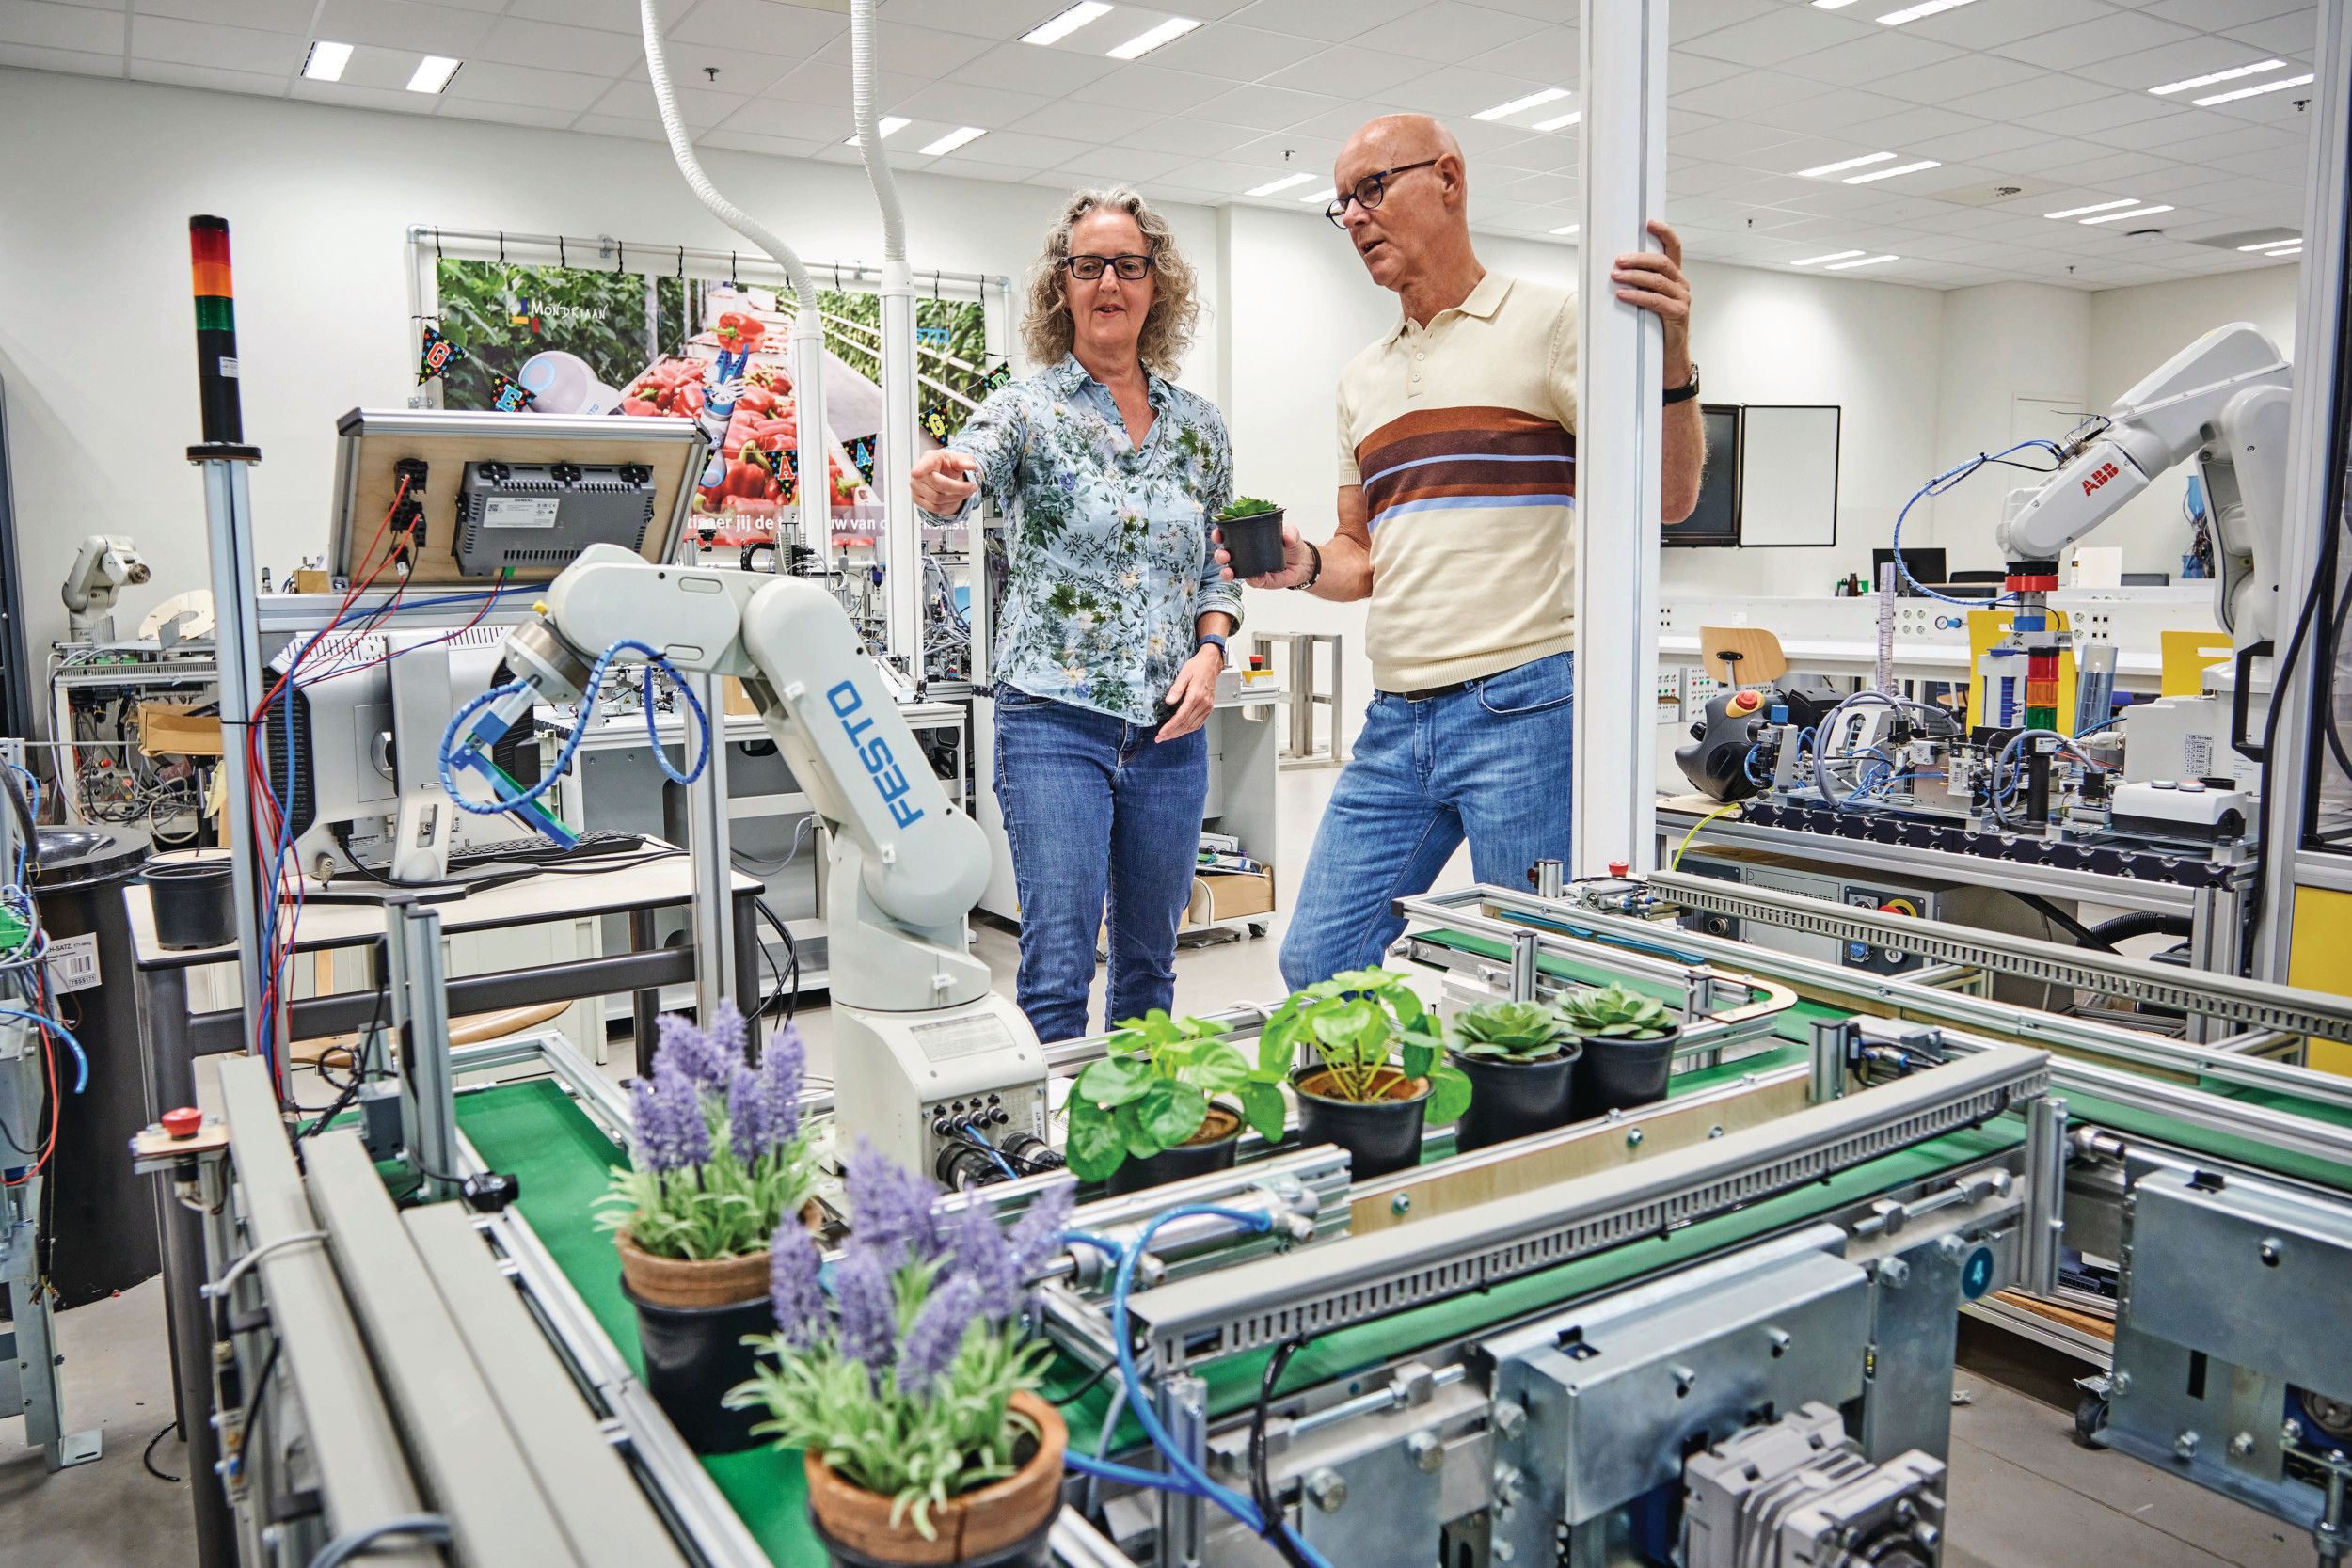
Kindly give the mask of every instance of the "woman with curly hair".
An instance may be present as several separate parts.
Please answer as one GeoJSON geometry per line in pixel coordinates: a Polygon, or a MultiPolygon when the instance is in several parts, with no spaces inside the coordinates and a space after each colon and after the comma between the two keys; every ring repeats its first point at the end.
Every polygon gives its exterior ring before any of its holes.
{"type": "Polygon", "coordinates": [[[1170,1005],[1176,932],[1191,889],[1207,786],[1206,722],[1240,608],[1238,585],[1219,578],[1210,523],[1232,495],[1232,458],[1223,419],[1211,403],[1170,383],[1197,320],[1196,277],[1162,218],[1134,191],[1076,192],[1055,223],[1028,279],[1024,342],[1041,371],[993,394],[946,445],[913,465],[914,499],[936,524],[962,517],[981,489],[1018,520],[1010,539],[1009,586],[994,650],[995,782],[1014,865],[1022,922],[1018,1004],[1046,1042],[1085,1035],[1097,931],[1108,911],[1107,1023],[1170,1005]]]}

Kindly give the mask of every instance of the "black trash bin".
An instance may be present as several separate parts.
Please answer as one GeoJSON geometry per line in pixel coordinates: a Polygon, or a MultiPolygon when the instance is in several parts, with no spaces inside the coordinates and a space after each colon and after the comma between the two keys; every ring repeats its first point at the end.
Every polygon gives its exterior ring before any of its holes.
{"type": "Polygon", "coordinates": [[[72,1029],[87,1058],[88,1080],[81,1095],[72,1094],[71,1053],[59,1053],[57,1141],[48,1171],[48,1273],[61,1307],[83,1306],[135,1285],[159,1273],[158,1238],[151,1180],[134,1174],[127,1151],[129,1141],[149,1121],[140,1056],[134,961],[122,891],[149,858],[147,834],[127,827],[43,828],[32,884],[52,957],[50,974],[76,989],[51,991],[53,1012],[72,1029]]]}

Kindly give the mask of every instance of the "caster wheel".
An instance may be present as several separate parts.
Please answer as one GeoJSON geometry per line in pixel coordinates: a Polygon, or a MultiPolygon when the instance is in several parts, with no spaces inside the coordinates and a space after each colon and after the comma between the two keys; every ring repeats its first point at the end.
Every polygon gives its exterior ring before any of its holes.
{"type": "Polygon", "coordinates": [[[2074,1441],[2086,1448],[2104,1448],[2104,1430],[2108,1420],[2109,1405],[2107,1396],[2086,1391],[2079,1399],[2074,1417],[2074,1441]]]}

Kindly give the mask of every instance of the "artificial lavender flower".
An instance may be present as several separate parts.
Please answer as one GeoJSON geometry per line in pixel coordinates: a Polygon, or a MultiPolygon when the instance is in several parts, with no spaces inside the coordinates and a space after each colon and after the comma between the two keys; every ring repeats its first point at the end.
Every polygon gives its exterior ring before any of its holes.
{"type": "Polygon", "coordinates": [[[709,1129],[702,1110],[698,1085],[669,1061],[659,1062],[651,1085],[641,1077],[632,1086],[636,1155],[643,1168],[659,1174],[701,1165],[710,1155],[709,1129]]]}
{"type": "Polygon", "coordinates": [[[929,1261],[941,1255],[942,1239],[931,1210],[933,1188],[925,1179],[900,1167],[863,1139],[845,1165],[845,1180],[850,1207],[853,1233],[882,1259],[886,1268],[894,1269],[909,1260],[929,1261]]]}
{"type": "Polygon", "coordinates": [[[799,1134],[801,1117],[800,1098],[805,1071],[806,1046],[795,1024],[787,1022],[779,1036],[766,1045],[759,1067],[764,1104],[769,1118],[766,1130],[774,1143],[787,1142],[799,1134]]]}
{"type": "Polygon", "coordinates": [[[1035,1200],[1010,1232],[1009,1244],[1013,1266],[1023,1281],[1038,1275],[1063,1249],[1063,1237],[1069,1228],[1074,1206],[1075,1184],[1061,1184],[1045,1191],[1035,1200]]]}
{"type": "Polygon", "coordinates": [[[1018,1308],[1025,1293],[1024,1277],[1004,1233],[985,1206],[969,1202],[949,1223],[950,1283],[973,1285],[980,1308],[993,1321],[1000,1321],[1018,1308]]]}
{"type": "Polygon", "coordinates": [[[771,1242],[771,1297],[780,1333],[787,1343],[805,1350],[823,1338],[827,1324],[826,1309],[819,1278],[823,1257],[815,1240],[796,1215],[788,1217],[779,1226],[771,1242]]]}
{"type": "Polygon", "coordinates": [[[834,1273],[834,1292],[839,1313],[839,1342],[841,1353],[877,1377],[893,1366],[896,1345],[896,1300],[889,1264],[882,1253],[853,1241],[834,1273]]]}
{"type": "Polygon", "coordinates": [[[911,1325],[895,1376],[900,1393],[918,1396],[929,1392],[947,1370],[982,1306],[981,1287],[970,1276],[959,1275],[932,1291],[911,1325]]]}
{"type": "Polygon", "coordinates": [[[749,1067],[739,1064],[734,1067],[727,1095],[728,1128],[731,1147],[738,1161],[748,1168],[769,1147],[763,1139],[758,1077],[749,1067]]]}
{"type": "Polygon", "coordinates": [[[721,1003],[707,1029],[699,1028],[681,1014],[663,1015],[660,1021],[657,1063],[673,1063],[695,1084],[721,1090],[728,1085],[734,1068],[742,1062],[745,1027],[740,1013],[729,1003],[721,1003]]]}

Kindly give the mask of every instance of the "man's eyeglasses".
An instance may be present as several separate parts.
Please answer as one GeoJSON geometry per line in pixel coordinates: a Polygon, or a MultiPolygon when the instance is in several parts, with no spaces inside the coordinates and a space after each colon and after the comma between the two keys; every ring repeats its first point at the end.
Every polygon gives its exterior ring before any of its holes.
{"type": "Polygon", "coordinates": [[[1406,172],[1433,166],[1441,160],[1432,159],[1371,173],[1358,181],[1350,190],[1325,209],[1325,214],[1335,227],[1344,228],[1344,217],[1351,199],[1368,212],[1378,208],[1384,199],[1387,182],[1406,172]]]}
{"type": "Polygon", "coordinates": [[[1128,282],[1141,280],[1152,269],[1152,259],[1148,255],[1123,254],[1109,258],[1097,255],[1073,255],[1061,262],[1074,278],[1090,281],[1100,279],[1106,267],[1114,269],[1118,277],[1128,282]]]}

